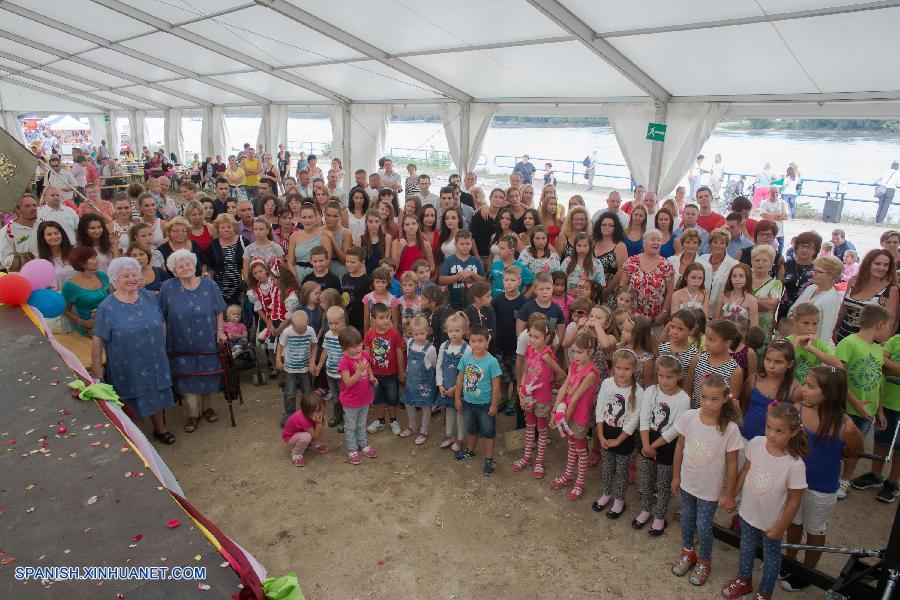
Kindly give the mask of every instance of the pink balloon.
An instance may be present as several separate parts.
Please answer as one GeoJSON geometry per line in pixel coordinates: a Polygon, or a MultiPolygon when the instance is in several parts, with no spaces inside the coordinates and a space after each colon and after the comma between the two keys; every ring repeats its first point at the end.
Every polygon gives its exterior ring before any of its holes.
{"type": "Polygon", "coordinates": [[[55,278],[55,270],[52,263],[44,259],[33,259],[24,264],[19,273],[32,285],[32,290],[43,289],[52,285],[55,278]]]}

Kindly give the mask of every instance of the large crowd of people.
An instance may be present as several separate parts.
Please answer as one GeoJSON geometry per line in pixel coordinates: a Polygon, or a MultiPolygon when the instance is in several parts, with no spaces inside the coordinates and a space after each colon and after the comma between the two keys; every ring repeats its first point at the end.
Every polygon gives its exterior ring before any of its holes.
{"type": "MultiPolygon", "coordinates": [[[[639,185],[627,203],[613,190],[605,208],[590,215],[578,194],[563,202],[551,181],[536,189],[526,160],[510,176],[509,186],[481,189],[476,174],[454,175],[432,192],[432,179],[409,164],[404,178],[386,157],[372,173],[359,168],[346,178],[338,158],[324,174],[315,155],[301,156],[294,176],[289,153],[245,146],[243,153],[201,168],[201,179],[181,178],[179,201],[171,196],[168,175],[151,176],[106,202],[95,182],[84,185],[83,199],[48,178],[39,197],[25,193],[0,240],[0,265],[12,271],[36,256],[52,262],[68,310],[49,327],[92,337],[92,373],[113,385],[135,418],[151,417],[154,438],[167,445],[176,442],[162,415],[179,394],[187,407],[186,433],[219,418],[212,403],[222,384],[216,352],[259,352],[285,400],[280,425],[294,465],[305,466],[307,448],[324,454],[323,431],[334,426],[344,435],[350,465],[378,455],[368,436],[387,430],[420,446],[428,444],[433,414],[445,413],[439,446],[461,461],[484,453],[484,475],[494,474],[497,419],[507,417],[525,431],[525,451],[508,467],[543,479],[546,469],[560,471],[549,484],[577,502],[586,492],[588,467],[601,464],[600,492],[592,507],[614,520],[626,512],[626,490],[637,466],[641,505],[630,524],[657,537],[667,528],[670,496],[680,494],[683,549],[672,571],[701,586],[711,574],[712,516],[718,506],[733,512],[742,537],[740,573],[721,590],[730,599],[750,592],[754,549],[761,535],[765,564],[756,597],[770,598],[779,574],[781,539],[823,544],[828,516],[851,489],[878,488],[877,499],[892,503],[899,493],[900,463],[873,462],[870,472],[854,478],[862,438],[875,426],[876,454],[887,454],[900,414],[898,283],[900,231],[885,231],[880,246],[860,256],[840,228],[827,241],[811,230],[786,241],[783,224],[793,210],[774,186],[757,210],[746,196],[734,197],[727,215],[713,209],[714,191],[704,185],[663,200],[639,185]],[[565,465],[545,465],[545,449],[553,429],[569,444],[565,465]]],[[[793,574],[780,584],[790,591],[808,585],[793,574]]],[[[819,554],[807,551],[805,565],[814,568],[819,554]]]]}

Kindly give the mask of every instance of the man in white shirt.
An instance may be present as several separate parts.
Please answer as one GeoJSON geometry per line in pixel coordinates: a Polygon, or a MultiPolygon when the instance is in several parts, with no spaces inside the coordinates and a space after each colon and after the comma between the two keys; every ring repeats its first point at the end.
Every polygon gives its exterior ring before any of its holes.
{"type": "Polygon", "coordinates": [[[60,189],[54,186],[50,186],[44,189],[43,197],[44,205],[37,209],[37,223],[48,221],[54,221],[58,223],[68,235],[70,241],[74,246],[76,243],[76,231],[79,220],[77,213],[69,207],[62,204],[62,193],[60,189]]]}
{"type": "Polygon", "coordinates": [[[630,219],[629,215],[620,209],[621,203],[621,197],[619,191],[611,191],[606,201],[607,203],[607,209],[601,209],[595,212],[592,217],[592,222],[596,223],[604,212],[611,212],[617,216],[623,228],[626,228],[630,219]]]}
{"type": "Polygon", "coordinates": [[[15,208],[16,218],[8,223],[0,233],[0,266],[5,269],[9,269],[17,253],[30,253],[37,256],[36,244],[37,216],[37,200],[30,194],[25,194],[19,200],[15,208]]]}
{"type": "MultiPolygon", "coordinates": [[[[896,161],[891,164],[891,168],[885,171],[876,183],[876,186],[880,186],[885,189],[881,195],[876,196],[879,202],[876,217],[876,223],[883,223],[890,209],[897,185],[900,183],[900,175],[898,175],[898,168],[900,164],[896,161]]],[[[876,187],[876,191],[881,191],[880,187],[876,187]]]]}
{"type": "Polygon", "coordinates": [[[299,180],[296,188],[302,198],[312,199],[314,191],[311,181],[311,177],[310,173],[307,169],[301,169],[298,173],[299,180]]]}
{"type": "Polygon", "coordinates": [[[652,190],[645,193],[642,201],[648,213],[648,229],[654,224],[655,215],[658,209],[656,194],[652,190]]]}
{"type": "Polygon", "coordinates": [[[49,162],[50,169],[45,176],[44,183],[44,188],[55,187],[62,195],[62,200],[72,201],[77,184],[74,178],[70,172],[61,171],[60,159],[57,157],[52,157],[49,162]]]}
{"type": "Polygon", "coordinates": [[[340,199],[342,208],[347,208],[348,204],[348,198],[347,194],[338,183],[338,172],[332,169],[328,171],[326,188],[328,192],[329,197],[336,197],[340,199]]]}
{"type": "Polygon", "coordinates": [[[357,169],[354,174],[354,180],[355,178],[354,186],[359,187],[365,189],[368,185],[368,177],[367,173],[365,169],[357,169]]]}
{"type": "Polygon", "coordinates": [[[701,154],[697,156],[694,164],[691,168],[688,175],[688,179],[690,187],[690,191],[691,197],[695,197],[697,189],[702,185],[701,176],[706,172],[704,165],[705,156],[701,154]]]}
{"type": "Polygon", "coordinates": [[[368,175],[369,185],[365,190],[369,198],[370,206],[372,208],[377,208],[377,204],[381,189],[383,188],[380,174],[378,172],[374,172],[368,175]]]}
{"type": "Polygon", "coordinates": [[[384,169],[381,174],[382,184],[384,187],[388,187],[398,192],[403,190],[401,175],[393,170],[393,163],[391,159],[387,158],[384,161],[384,169]]]}
{"type": "Polygon", "coordinates": [[[714,162],[710,168],[709,183],[714,199],[719,199],[721,189],[724,179],[724,166],[722,162],[721,154],[716,154],[714,157],[714,162]]]}
{"type": "Polygon", "coordinates": [[[417,179],[418,185],[420,192],[420,197],[423,206],[430,205],[437,207],[439,206],[439,197],[433,193],[430,192],[430,182],[431,184],[430,176],[426,174],[420,174],[417,179]]]}

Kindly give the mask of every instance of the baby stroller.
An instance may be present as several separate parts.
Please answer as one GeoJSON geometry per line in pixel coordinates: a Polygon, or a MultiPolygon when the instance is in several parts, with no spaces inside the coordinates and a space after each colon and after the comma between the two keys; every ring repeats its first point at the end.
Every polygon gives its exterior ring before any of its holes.
{"type": "Polygon", "coordinates": [[[256,347],[255,333],[258,327],[258,320],[253,311],[253,305],[246,299],[246,294],[242,294],[239,304],[242,308],[242,322],[250,335],[247,345],[237,346],[232,346],[230,355],[236,371],[250,369],[254,371],[251,377],[252,385],[261,385],[266,383],[266,375],[260,368],[256,347]]]}
{"type": "Polygon", "coordinates": [[[725,214],[729,213],[731,210],[731,203],[736,197],[744,194],[745,181],[745,177],[742,176],[738,179],[732,179],[728,181],[721,195],[720,213],[725,214]]]}

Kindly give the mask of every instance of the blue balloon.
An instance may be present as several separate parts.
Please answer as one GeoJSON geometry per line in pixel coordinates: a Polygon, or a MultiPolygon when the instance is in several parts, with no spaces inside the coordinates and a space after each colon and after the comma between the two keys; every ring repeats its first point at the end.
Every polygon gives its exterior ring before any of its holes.
{"type": "Polygon", "coordinates": [[[37,289],[32,292],[27,303],[40,311],[45,318],[52,318],[60,316],[65,310],[66,306],[66,302],[64,298],[59,292],[49,289],[37,289]]]}

